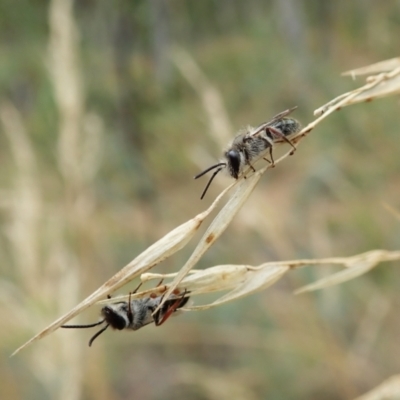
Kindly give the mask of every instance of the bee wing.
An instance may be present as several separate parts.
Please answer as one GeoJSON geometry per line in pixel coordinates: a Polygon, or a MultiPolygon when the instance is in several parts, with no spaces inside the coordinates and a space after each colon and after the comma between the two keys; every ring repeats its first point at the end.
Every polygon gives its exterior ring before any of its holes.
{"type": "Polygon", "coordinates": [[[269,121],[262,124],[255,128],[254,129],[253,131],[248,133],[247,136],[248,137],[253,137],[258,135],[262,132],[269,126],[270,122],[271,121],[269,121]]]}
{"type": "Polygon", "coordinates": [[[263,131],[268,127],[272,125],[276,122],[280,120],[285,117],[291,113],[296,109],[297,109],[297,106],[294,107],[286,110],[276,115],[270,120],[258,126],[254,131],[249,134],[249,136],[256,136],[263,131]]]}
{"type": "Polygon", "coordinates": [[[294,107],[289,109],[288,109],[274,116],[271,120],[267,122],[268,126],[270,124],[272,124],[281,119],[285,117],[291,113],[296,109],[297,109],[297,106],[294,107]]]}
{"type": "MultiPolygon", "coordinates": [[[[162,325],[166,320],[180,308],[185,306],[189,299],[189,297],[180,297],[182,298],[177,298],[166,300],[166,301],[162,307],[153,315],[156,326],[162,325]]],[[[184,295],[187,294],[185,290],[184,295]]]]}

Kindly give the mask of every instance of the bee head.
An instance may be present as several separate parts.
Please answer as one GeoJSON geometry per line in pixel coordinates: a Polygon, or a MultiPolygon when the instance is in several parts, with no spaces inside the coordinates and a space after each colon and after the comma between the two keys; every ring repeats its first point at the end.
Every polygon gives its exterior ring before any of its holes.
{"type": "Polygon", "coordinates": [[[107,305],[102,308],[101,313],[105,320],[107,324],[108,324],[113,328],[118,330],[122,330],[126,328],[129,324],[129,320],[127,314],[127,302],[122,302],[124,303],[119,303],[107,305]]]}
{"type": "Polygon", "coordinates": [[[129,313],[128,302],[120,302],[113,304],[107,305],[102,308],[101,313],[103,319],[97,322],[92,324],[78,325],[62,325],[61,328],[89,328],[104,324],[105,323],[104,327],[92,336],[92,337],[89,341],[89,346],[91,346],[94,340],[101,334],[110,326],[115,329],[119,330],[123,330],[129,325],[131,317],[129,313]]]}
{"type": "Polygon", "coordinates": [[[228,165],[230,175],[235,179],[238,179],[240,169],[241,161],[241,154],[236,150],[230,150],[225,153],[225,156],[228,161],[227,165],[228,165]]]}

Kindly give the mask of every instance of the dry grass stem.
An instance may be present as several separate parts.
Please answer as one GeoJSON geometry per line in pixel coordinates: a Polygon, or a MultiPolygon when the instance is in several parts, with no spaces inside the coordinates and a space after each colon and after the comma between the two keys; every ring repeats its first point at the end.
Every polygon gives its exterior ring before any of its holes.
{"type": "Polygon", "coordinates": [[[22,285],[32,296],[36,291],[41,279],[39,271],[39,251],[40,243],[37,233],[40,228],[43,201],[41,191],[38,183],[38,175],[36,155],[28,133],[25,128],[20,113],[11,103],[1,103],[0,108],[0,121],[10,145],[11,152],[16,166],[16,175],[14,179],[14,186],[8,207],[10,212],[10,222],[6,232],[13,249],[13,255],[22,285]]]}
{"type": "Polygon", "coordinates": [[[346,72],[342,75],[349,75],[353,77],[373,73],[377,73],[379,74],[367,77],[367,84],[350,92],[344,94],[337,97],[315,111],[313,115],[321,115],[333,108],[337,109],[337,105],[340,101],[340,107],[342,107],[366,101],[370,101],[376,98],[384,97],[400,93],[400,58],[395,58],[346,72]]]}
{"type": "Polygon", "coordinates": [[[381,384],[372,390],[365,394],[361,396],[356,398],[355,400],[398,400],[400,397],[400,375],[394,375],[386,380],[381,384]]]}
{"type": "Polygon", "coordinates": [[[235,186],[228,201],[211,223],[186,263],[181,269],[175,278],[170,287],[165,294],[165,299],[160,304],[158,308],[162,306],[166,299],[170,296],[177,286],[198,261],[201,257],[212,245],[224,231],[250,195],[253,190],[266,169],[255,172],[251,177],[244,179],[240,179],[234,184],[235,186]]]}
{"type": "Polygon", "coordinates": [[[347,71],[342,73],[342,76],[351,76],[354,78],[358,76],[370,74],[377,74],[383,72],[389,72],[394,70],[400,67],[400,57],[390,59],[386,60],[366,66],[347,71]]]}
{"type": "Polygon", "coordinates": [[[400,221],[400,211],[396,209],[392,206],[387,203],[383,203],[384,208],[390,212],[394,217],[400,221]]]}
{"type": "Polygon", "coordinates": [[[190,240],[198,230],[204,220],[214,209],[218,204],[220,200],[232,187],[228,187],[225,191],[222,192],[208,209],[170,232],[139,255],[93,293],[67,313],[52,323],[16,350],[12,355],[14,355],[33,342],[46,336],[65,323],[101,299],[105,297],[132,280],[142,273],[150,269],[184,247],[190,240]]]}
{"type": "MultiPolygon", "coordinates": [[[[342,265],[346,269],[297,290],[296,294],[325,288],[342,283],[355,278],[367,272],[382,262],[400,260],[400,251],[375,250],[349,257],[339,257],[319,259],[292,260],[279,262],[268,262],[259,266],[239,265],[223,265],[211,267],[204,270],[191,270],[178,285],[174,285],[175,280],[134,294],[131,298],[142,298],[152,295],[168,297],[168,294],[177,288],[179,292],[188,291],[191,298],[201,294],[214,292],[232,290],[214,302],[205,305],[185,307],[184,310],[205,310],[243,297],[264,289],[272,285],[289,271],[306,266],[321,265],[342,265]]],[[[140,277],[142,281],[176,278],[180,272],[172,274],[144,274],[140,277]]],[[[125,295],[99,301],[95,304],[106,304],[112,302],[127,301],[130,295],[125,295]]]]}
{"type": "MultiPolygon", "coordinates": [[[[400,251],[373,250],[369,252],[343,259],[343,264],[347,269],[321,279],[316,282],[299,289],[295,293],[297,294],[305,292],[317,290],[340,284],[355,278],[364,274],[382,262],[389,261],[400,260],[400,251]]],[[[325,264],[325,262],[320,264],[325,264]]]]}
{"type": "MultiPolygon", "coordinates": [[[[32,342],[44,337],[93,304],[103,304],[105,297],[129,282],[136,277],[144,273],[185,246],[198,230],[202,223],[216,207],[227,192],[231,191],[229,199],[212,221],[184,266],[176,274],[160,275],[164,278],[173,277],[172,283],[164,283],[160,286],[137,293],[132,297],[143,297],[152,294],[164,294],[164,302],[176,289],[189,291],[191,297],[203,293],[229,290],[229,292],[210,304],[188,307],[187,310],[200,310],[210,308],[245,296],[270,286],[292,269],[309,265],[337,264],[343,265],[346,269],[299,289],[296,293],[320,289],[348,281],[365,273],[383,261],[400,260],[400,251],[376,250],[350,257],[331,258],[315,260],[296,260],[265,263],[257,267],[242,265],[226,265],[213,267],[202,271],[192,271],[195,265],[203,255],[222,234],[251,194],[261,177],[272,166],[266,165],[254,173],[247,171],[220,194],[208,209],[170,232],[143,252],[74,308],[51,324],[15,351],[13,355],[32,342]]],[[[355,103],[363,99],[389,95],[395,93],[393,82],[397,82],[400,69],[397,67],[389,72],[372,77],[367,85],[338,97],[315,112],[319,117],[302,129],[292,141],[297,144],[316,126],[333,112],[344,106],[355,103]]],[[[181,69],[189,81],[200,73],[195,64],[182,53],[175,52],[175,56],[180,60],[181,69]]],[[[203,98],[204,108],[210,96],[211,86],[207,83],[203,89],[194,85],[203,98]]],[[[227,123],[214,121],[214,130],[226,130],[227,123]]],[[[275,165],[282,161],[292,153],[292,149],[275,161],[275,165]]],[[[141,279],[148,280],[150,275],[144,275],[141,279]]],[[[127,296],[113,298],[111,301],[122,299],[127,296]]],[[[211,119],[216,117],[208,110],[211,119]]],[[[215,93],[210,97],[215,100],[215,93]]],[[[393,60],[391,66],[397,65],[393,60]]]]}
{"type": "Polygon", "coordinates": [[[79,59],[77,48],[78,32],[72,14],[73,1],[68,0],[52,0],[49,6],[49,21],[51,32],[49,43],[49,71],[51,75],[57,105],[59,110],[60,118],[58,149],[60,170],[69,184],[75,186],[80,184],[82,175],[80,170],[82,157],[81,136],[81,126],[83,118],[84,102],[82,90],[82,79],[80,74],[79,59]]]}
{"type": "MultiPolygon", "coordinates": [[[[221,265],[208,268],[204,270],[191,270],[187,276],[176,286],[180,293],[185,290],[189,291],[191,296],[204,293],[228,290],[233,288],[245,281],[248,270],[247,266],[239,265],[221,265]]],[[[158,296],[163,295],[170,286],[170,283],[164,283],[150,289],[141,291],[131,295],[116,296],[110,299],[98,301],[96,304],[107,304],[111,302],[127,301],[130,297],[134,299],[137,298],[149,297],[150,295],[154,295],[158,296]]],[[[156,274],[146,273],[141,275],[141,281],[146,282],[152,280],[158,281],[176,277],[178,273],[168,274],[156,274]]]]}
{"type": "Polygon", "coordinates": [[[221,96],[217,88],[213,86],[206,76],[201,70],[189,53],[178,47],[174,47],[172,51],[172,60],[177,68],[185,78],[192,86],[201,99],[202,105],[207,114],[210,125],[210,131],[220,146],[224,146],[231,138],[232,127],[221,96]]]}
{"type": "Polygon", "coordinates": [[[223,304],[257,292],[263,290],[272,285],[282,277],[291,268],[288,266],[273,266],[269,265],[266,267],[261,266],[253,270],[249,268],[246,276],[246,280],[228,293],[212,303],[204,305],[188,307],[184,309],[191,310],[203,310],[218,306],[223,304]]]}

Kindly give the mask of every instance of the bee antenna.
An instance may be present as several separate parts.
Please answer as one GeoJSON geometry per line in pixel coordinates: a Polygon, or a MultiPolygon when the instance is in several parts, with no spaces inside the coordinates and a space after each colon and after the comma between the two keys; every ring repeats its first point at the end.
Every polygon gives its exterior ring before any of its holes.
{"type": "MultiPolygon", "coordinates": [[[[221,164],[217,164],[217,166],[220,166],[213,174],[209,180],[201,196],[201,200],[203,199],[208,189],[216,175],[226,166],[226,163],[219,163],[221,164]]],[[[203,173],[200,176],[206,172],[207,172],[211,169],[210,168],[203,173]]],[[[197,178],[196,176],[195,178],[197,178]]],[[[215,169],[215,166],[214,167],[215,169]]]]}
{"type": "Polygon", "coordinates": [[[89,348],[92,345],[93,341],[109,327],[109,324],[107,324],[90,339],[88,345],[89,343],[89,348]]]}
{"type": "Polygon", "coordinates": [[[104,319],[100,321],[95,323],[83,325],[61,325],[61,328],[74,328],[72,329],[81,328],[89,328],[94,327],[100,325],[106,321],[104,319]]]}
{"type": "Polygon", "coordinates": [[[226,166],[226,164],[225,162],[221,162],[214,165],[213,165],[200,173],[193,178],[196,179],[197,179],[204,175],[210,171],[214,169],[222,166],[226,166]]]}

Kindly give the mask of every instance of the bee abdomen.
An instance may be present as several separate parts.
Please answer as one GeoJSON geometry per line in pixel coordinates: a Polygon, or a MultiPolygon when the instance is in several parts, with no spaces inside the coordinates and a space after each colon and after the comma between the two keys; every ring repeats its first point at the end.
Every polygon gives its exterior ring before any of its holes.
{"type": "Polygon", "coordinates": [[[290,136],[300,131],[301,127],[301,124],[296,120],[292,118],[285,118],[281,120],[276,122],[277,123],[270,125],[274,128],[280,131],[283,135],[288,136],[290,136]]]}

